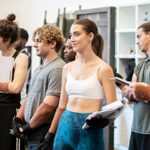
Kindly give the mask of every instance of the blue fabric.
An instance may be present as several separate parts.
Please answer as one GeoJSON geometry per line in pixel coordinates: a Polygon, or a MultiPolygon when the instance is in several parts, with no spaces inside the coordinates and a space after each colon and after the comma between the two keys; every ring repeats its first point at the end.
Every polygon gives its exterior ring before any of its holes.
{"type": "Polygon", "coordinates": [[[37,135],[37,136],[33,138],[32,136],[32,140],[30,139],[27,138],[29,137],[26,138],[27,142],[27,150],[39,150],[39,148],[38,148],[42,140],[43,142],[44,138],[43,135],[39,136],[41,135],[37,135]],[[42,136],[43,138],[41,141],[42,136]]]}
{"type": "Polygon", "coordinates": [[[90,113],[79,113],[71,112],[67,110],[65,110],[62,115],[59,123],[57,131],[55,137],[53,146],[53,150],[104,150],[104,144],[103,133],[103,129],[97,128],[90,128],[82,130],[82,126],[85,122],[85,120],[89,114],[90,113]]]}
{"type": "Polygon", "coordinates": [[[43,141],[46,134],[49,128],[50,124],[45,124],[35,129],[31,129],[33,130],[29,133],[28,134],[26,138],[27,143],[28,147],[28,150],[38,150],[38,148],[39,144],[43,141]]]}
{"type": "Polygon", "coordinates": [[[40,144],[34,144],[30,143],[32,144],[28,144],[28,150],[38,150],[38,145],[40,144]]]}

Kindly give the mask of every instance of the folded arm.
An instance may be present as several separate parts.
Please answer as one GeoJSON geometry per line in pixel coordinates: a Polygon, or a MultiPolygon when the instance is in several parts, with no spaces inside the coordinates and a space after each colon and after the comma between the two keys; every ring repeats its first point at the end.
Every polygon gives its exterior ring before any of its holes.
{"type": "Polygon", "coordinates": [[[140,83],[136,82],[138,83],[132,83],[130,86],[134,89],[134,93],[133,94],[136,99],[145,100],[146,100],[150,101],[150,85],[144,83],[140,83]]]}

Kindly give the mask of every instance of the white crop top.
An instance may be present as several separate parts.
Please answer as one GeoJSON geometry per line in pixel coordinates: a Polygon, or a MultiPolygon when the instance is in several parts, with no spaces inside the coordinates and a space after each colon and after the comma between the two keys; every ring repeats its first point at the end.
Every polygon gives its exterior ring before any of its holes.
{"type": "Polygon", "coordinates": [[[69,71],[67,76],[66,87],[66,91],[70,99],[71,98],[78,98],[95,99],[102,99],[104,95],[103,89],[101,85],[97,76],[97,72],[95,73],[91,76],[86,79],[82,80],[77,80],[72,77],[70,71],[69,71]]]}

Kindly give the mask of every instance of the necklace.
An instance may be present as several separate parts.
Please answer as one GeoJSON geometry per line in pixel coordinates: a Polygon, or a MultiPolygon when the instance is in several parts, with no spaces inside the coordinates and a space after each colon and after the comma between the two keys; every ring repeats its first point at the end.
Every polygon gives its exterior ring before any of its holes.
{"type": "Polygon", "coordinates": [[[49,64],[53,62],[58,58],[60,58],[58,56],[52,59],[48,62],[46,64],[42,63],[40,67],[40,69],[41,69],[49,64]]]}

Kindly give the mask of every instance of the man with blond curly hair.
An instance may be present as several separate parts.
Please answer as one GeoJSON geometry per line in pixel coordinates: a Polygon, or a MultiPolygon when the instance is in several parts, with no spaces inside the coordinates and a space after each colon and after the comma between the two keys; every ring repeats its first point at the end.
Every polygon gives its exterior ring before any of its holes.
{"type": "Polygon", "coordinates": [[[59,100],[61,85],[61,83],[62,69],[65,63],[64,62],[58,55],[58,53],[57,53],[61,47],[64,43],[64,38],[61,32],[56,26],[48,25],[44,25],[44,26],[37,29],[33,34],[34,46],[36,50],[37,55],[42,58],[43,62],[35,71],[30,82],[29,90],[27,98],[28,99],[23,102],[21,107],[13,121],[13,131],[16,136],[20,137],[25,136],[27,137],[28,149],[38,149],[38,147],[39,143],[43,140],[46,133],[47,132],[52,120],[55,109],[57,107],[59,100]]]}

